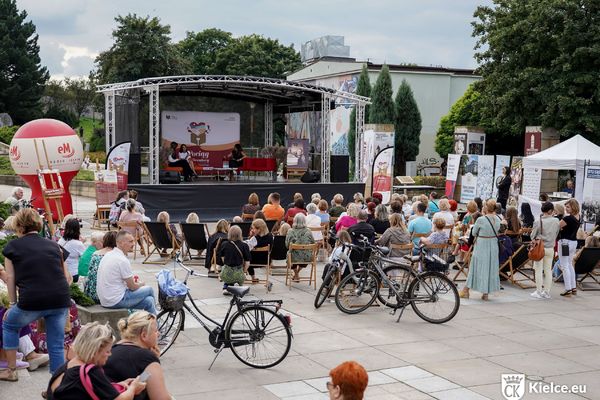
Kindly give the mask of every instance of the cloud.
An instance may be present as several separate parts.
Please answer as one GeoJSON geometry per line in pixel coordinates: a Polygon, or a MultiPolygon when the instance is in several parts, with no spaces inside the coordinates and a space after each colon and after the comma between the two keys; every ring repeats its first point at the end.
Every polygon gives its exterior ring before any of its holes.
{"type": "Polygon", "coordinates": [[[70,77],[87,77],[93,68],[93,64],[94,58],[87,56],[79,56],[68,59],[64,68],[64,75],[70,77]]]}
{"type": "Polygon", "coordinates": [[[59,45],[61,44],[51,41],[49,41],[44,38],[40,36],[38,43],[40,47],[40,56],[42,65],[46,66],[51,76],[59,75],[63,73],[64,68],[62,64],[63,63],[66,50],[59,45]]]}

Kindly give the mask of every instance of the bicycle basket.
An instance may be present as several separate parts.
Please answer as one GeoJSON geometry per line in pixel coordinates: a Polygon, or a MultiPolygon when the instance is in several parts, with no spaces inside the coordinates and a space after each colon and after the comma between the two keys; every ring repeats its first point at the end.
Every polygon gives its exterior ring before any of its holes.
{"type": "Polygon", "coordinates": [[[424,262],[425,268],[427,271],[440,272],[445,272],[449,269],[449,264],[438,256],[436,255],[424,255],[424,262]]]}
{"type": "Polygon", "coordinates": [[[182,310],[186,295],[171,296],[166,295],[159,287],[159,304],[163,310],[170,311],[177,311],[182,310]]]}

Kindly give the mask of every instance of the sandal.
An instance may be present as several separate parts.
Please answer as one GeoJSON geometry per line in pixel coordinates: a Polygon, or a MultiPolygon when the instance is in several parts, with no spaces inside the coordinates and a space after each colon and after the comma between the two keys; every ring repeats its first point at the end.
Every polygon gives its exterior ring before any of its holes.
{"type": "Polygon", "coordinates": [[[9,368],[5,370],[1,372],[0,371],[0,381],[3,381],[14,382],[18,381],[18,376],[17,369],[15,368],[9,368]],[[1,374],[3,372],[6,374],[1,374]]]}
{"type": "Polygon", "coordinates": [[[577,295],[577,289],[571,289],[571,294],[573,295],[577,295]]]}
{"type": "Polygon", "coordinates": [[[486,294],[482,294],[482,300],[486,301],[490,300],[489,299],[487,292],[486,294]]]}
{"type": "Polygon", "coordinates": [[[260,282],[258,278],[252,278],[252,283],[255,284],[253,283],[258,283],[260,282]]]}
{"type": "Polygon", "coordinates": [[[469,299],[470,292],[464,289],[459,292],[459,296],[460,298],[469,299]]]}

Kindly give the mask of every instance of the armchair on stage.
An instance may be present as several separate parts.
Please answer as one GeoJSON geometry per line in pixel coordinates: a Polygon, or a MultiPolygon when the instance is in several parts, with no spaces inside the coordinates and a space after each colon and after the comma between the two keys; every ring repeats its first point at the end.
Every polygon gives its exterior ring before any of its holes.
{"type": "Polygon", "coordinates": [[[274,173],[277,168],[277,164],[275,158],[254,158],[246,157],[243,162],[243,166],[239,168],[240,171],[255,172],[255,177],[257,172],[270,172],[274,173]]]}

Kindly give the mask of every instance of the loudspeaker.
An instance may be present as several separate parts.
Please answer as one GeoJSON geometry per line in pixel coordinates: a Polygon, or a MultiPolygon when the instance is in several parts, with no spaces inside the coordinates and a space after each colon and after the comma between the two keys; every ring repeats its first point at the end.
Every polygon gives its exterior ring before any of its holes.
{"type": "Polygon", "coordinates": [[[308,169],[303,175],[301,178],[301,182],[306,183],[315,183],[320,181],[320,172],[313,170],[308,169]]]}
{"type": "Polygon", "coordinates": [[[345,155],[331,155],[330,162],[330,178],[331,182],[349,182],[349,156],[345,155]]]}
{"type": "Polygon", "coordinates": [[[128,174],[128,183],[135,184],[141,184],[141,155],[132,153],[130,156],[128,174]]]}
{"type": "Polygon", "coordinates": [[[181,180],[179,172],[174,171],[170,171],[160,170],[159,173],[159,182],[162,184],[178,184],[182,181],[181,180]]]}

